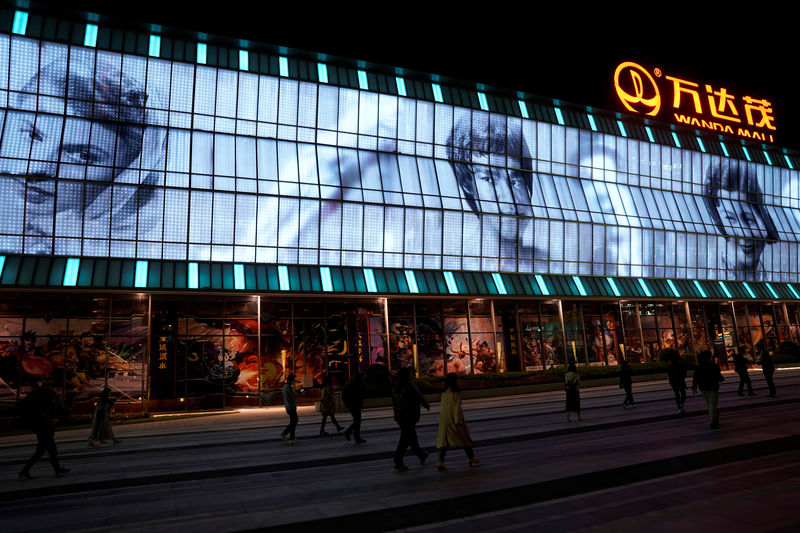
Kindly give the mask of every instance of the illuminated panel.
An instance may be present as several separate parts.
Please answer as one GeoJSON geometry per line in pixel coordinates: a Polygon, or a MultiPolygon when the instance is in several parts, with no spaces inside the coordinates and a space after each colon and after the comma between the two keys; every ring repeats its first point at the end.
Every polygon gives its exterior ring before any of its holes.
{"type": "Polygon", "coordinates": [[[559,107],[555,107],[555,112],[559,125],[563,125],[565,124],[561,109],[559,107]]]}
{"type": "Polygon", "coordinates": [[[753,291],[751,289],[747,282],[743,282],[742,284],[750,296],[750,297],[755,299],[757,297],[753,291]]]}
{"type": "Polygon", "coordinates": [[[448,290],[450,294],[457,294],[459,293],[456,281],[455,281],[453,273],[449,271],[444,271],[443,273],[448,290]]]}
{"type": "Polygon", "coordinates": [[[414,272],[410,270],[405,270],[404,272],[408,285],[410,293],[419,293],[419,289],[417,283],[414,272]]]}
{"type": "Polygon", "coordinates": [[[12,29],[12,33],[19,35],[25,35],[27,26],[28,18],[28,13],[23,11],[16,11],[14,16],[12,29]]]}
{"type": "Polygon", "coordinates": [[[492,278],[496,286],[498,293],[502,295],[506,295],[507,293],[501,274],[497,273],[492,273],[492,278]]]}
{"type": "Polygon", "coordinates": [[[443,103],[443,98],[441,86],[437,83],[432,83],[432,89],[434,97],[435,102],[443,103]]]}
{"type": "Polygon", "coordinates": [[[403,96],[407,96],[405,80],[402,77],[398,76],[395,78],[398,95],[403,96]]]}
{"type": "Polygon", "coordinates": [[[721,141],[719,141],[719,143],[722,149],[725,156],[726,157],[730,157],[729,153],[725,144],[721,141]]]}
{"type": "Polygon", "coordinates": [[[651,143],[655,143],[655,140],[652,131],[649,126],[645,126],[645,128],[648,138],[651,143]]]}
{"type": "Polygon", "coordinates": [[[765,157],[768,164],[772,166],[773,164],[770,157],[768,152],[764,151],[762,151],[765,157]]]}
{"type": "Polygon", "coordinates": [[[328,292],[333,292],[333,286],[330,269],[329,267],[320,267],[320,274],[322,283],[323,291],[328,292]]]}
{"type": "Polygon", "coordinates": [[[778,299],[779,297],[779,296],[769,283],[765,283],[765,284],[767,288],[770,292],[774,298],[778,299]]]}
{"type": "Polygon", "coordinates": [[[290,286],[288,270],[288,266],[278,266],[279,284],[280,290],[285,291],[290,291],[290,286]]]}
{"type": "Polygon", "coordinates": [[[149,44],[148,55],[152,57],[160,57],[161,45],[161,36],[153,34],[151,34],[149,40],[149,44]]]}
{"type": "Polygon", "coordinates": [[[523,118],[528,119],[530,118],[529,115],[526,103],[522,100],[518,100],[518,103],[521,115],[523,118]]]}
{"type": "Polygon", "coordinates": [[[706,153],[706,149],[702,140],[700,137],[696,137],[698,143],[700,148],[703,153],[706,153]]]}
{"type": "Polygon", "coordinates": [[[672,136],[673,139],[676,146],[676,147],[680,148],[682,147],[680,142],[677,136],[676,132],[672,131],[674,132],[671,132],[672,136]]]}
{"type": "Polygon", "coordinates": [[[243,71],[249,71],[249,55],[247,50],[241,49],[239,51],[239,69],[243,71]]]}
{"type": "Polygon", "coordinates": [[[752,161],[751,157],[748,150],[747,151],[747,147],[743,146],[742,145],[742,149],[745,155],[747,160],[750,162],[752,161]]]}
{"type": "Polygon", "coordinates": [[[194,262],[190,262],[188,265],[188,289],[199,289],[199,280],[198,263],[194,262]]]}
{"type": "Polygon", "coordinates": [[[786,285],[790,290],[796,299],[800,299],[800,296],[791,284],[787,283],[786,284],[786,285]]]}
{"type": "Polygon", "coordinates": [[[196,58],[196,62],[199,64],[207,64],[207,43],[197,43],[196,58]]]}
{"type": "Polygon", "coordinates": [[[537,284],[539,287],[543,295],[550,295],[550,292],[542,276],[538,274],[537,274],[533,277],[535,277],[537,284]]]}
{"type": "Polygon", "coordinates": [[[667,278],[667,283],[673,293],[675,297],[679,298],[682,296],[681,295],[672,280],[668,279],[667,278]]]}
{"type": "Polygon", "coordinates": [[[650,292],[649,288],[643,278],[638,278],[638,282],[647,297],[652,297],[651,290],[650,292]]]}
{"type": "Polygon", "coordinates": [[[318,78],[321,83],[329,83],[328,76],[328,72],[327,65],[323,63],[318,63],[317,66],[318,74],[318,78]]]}
{"type": "Polygon", "coordinates": [[[86,24],[84,38],[84,46],[91,47],[96,47],[97,36],[98,30],[98,26],[94,24],[86,24]]]}
{"type": "Polygon", "coordinates": [[[363,90],[369,90],[369,86],[367,74],[364,70],[358,70],[358,74],[359,88],[363,90]]]}
{"type": "Polygon", "coordinates": [[[288,58],[284,56],[279,56],[279,75],[282,77],[289,77],[289,65],[288,58]]]}
{"type": "Polygon", "coordinates": [[[611,288],[612,292],[615,296],[619,297],[622,295],[621,294],[613,278],[609,277],[606,278],[606,279],[608,283],[611,288]]]}
{"type": "Polygon", "coordinates": [[[245,280],[244,265],[240,264],[233,264],[234,282],[234,288],[237,290],[245,290],[245,280]]]}
{"type": "Polygon", "coordinates": [[[374,293],[378,292],[377,286],[373,270],[370,268],[364,268],[363,271],[364,276],[368,292],[374,293]]]}
{"type": "Polygon", "coordinates": [[[587,114],[587,115],[592,131],[598,131],[597,128],[593,115],[589,114],[587,114]]]}
{"type": "Polygon", "coordinates": [[[702,298],[707,298],[707,296],[705,292],[700,284],[697,280],[693,280],[693,282],[696,288],[700,294],[702,298]]]}
{"type": "Polygon", "coordinates": [[[587,292],[581,280],[578,276],[572,276],[572,278],[577,287],[579,292],[581,296],[587,296],[587,292]]]}
{"type": "Polygon", "coordinates": [[[144,260],[136,261],[134,283],[134,287],[139,288],[143,288],[147,286],[148,266],[148,262],[144,260]]]}
{"type": "Polygon", "coordinates": [[[485,93],[479,91],[477,93],[481,109],[485,111],[489,111],[489,108],[486,95],[485,93]]]}
{"type": "Polygon", "coordinates": [[[65,286],[75,286],[77,282],[80,264],[80,258],[67,258],[62,285],[65,286]]]}
{"type": "Polygon", "coordinates": [[[626,130],[623,123],[619,120],[618,119],[617,123],[619,130],[622,136],[627,138],[627,135],[626,130]]]}
{"type": "Polygon", "coordinates": [[[2,255],[0,255],[0,277],[2,277],[3,269],[6,257],[2,255]]]}
{"type": "Polygon", "coordinates": [[[722,289],[725,294],[728,298],[732,298],[732,296],[728,289],[723,281],[719,280],[718,279],[718,284],[722,289]]]}
{"type": "Polygon", "coordinates": [[[789,155],[784,154],[784,158],[787,164],[787,166],[791,169],[793,169],[793,166],[788,156],[789,155]]]}

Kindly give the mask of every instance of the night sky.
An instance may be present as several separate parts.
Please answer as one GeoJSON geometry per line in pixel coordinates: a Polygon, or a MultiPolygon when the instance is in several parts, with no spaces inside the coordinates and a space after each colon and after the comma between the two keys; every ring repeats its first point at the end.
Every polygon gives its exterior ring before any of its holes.
{"type": "Polygon", "coordinates": [[[800,105],[795,100],[799,29],[792,22],[766,2],[736,11],[719,4],[699,9],[695,4],[673,4],[625,11],[625,7],[585,8],[573,3],[561,9],[522,9],[498,1],[486,4],[483,11],[463,3],[446,9],[434,3],[373,3],[358,7],[337,3],[322,8],[298,1],[288,8],[275,8],[276,2],[221,1],[217,8],[204,8],[200,2],[168,1],[100,2],[92,0],[73,0],[56,2],[41,2],[118,17],[350,58],[485,84],[615,111],[624,111],[614,95],[612,79],[615,66],[629,59],[651,69],[658,67],[666,74],[725,88],[738,97],[745,94],[773,102],[777,145],[800,150],[800,105]]]}

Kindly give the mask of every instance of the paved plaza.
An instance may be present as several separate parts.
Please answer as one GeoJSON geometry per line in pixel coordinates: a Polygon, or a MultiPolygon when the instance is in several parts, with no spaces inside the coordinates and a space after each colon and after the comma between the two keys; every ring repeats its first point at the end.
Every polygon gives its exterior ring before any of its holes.
{"type": "MultiPolygon", "coordinates": [[[[469,469],[462,450],[449,451],[446,472],[437,472],[434,454],[423,466],[409,456],[409,472],[394,472],[391,457],[399,434],[388,407],[365,410],[363,437],[369,442],[358,446],[340,436],[319,437],[319,415],[310,407],[300,407],[299,444],[291,445],[278,436],[287,419],[282,408],[251,409],[211,416],[116,426],[121,445],[91,450],[87,445],[88,428],[56,432],[62,463],[73,470],[65,478],[55,478],[46,458],[34,467],[31,481],[17,481],[16,473],[35,447],[33,434],[0,436],[0,531],[33,531],[162,531],[202,533],[250,530],[455,531],[798,531],[800,516],[795,506],[800,494],[800,369],[783,369],[777,373],[778,398],[769,398],[759,371],[751,372],[758,396],[737,396],[737,376],[728,372],[720,394],[721,422],[719,430],[709,430],[702,397],[688,395],[686,415],[679,415],[666,381],[633,384],[637,408],[622,409],[623,391],[613,386],[582,390],[583,422],[567,423],[563,410],[563,391],[464,401],[464,410],[482,465],[469,469]]],[[[419,427],[420,443],[433,453],[438,423],[438,403],[423,412],[419,427]]],[[[340,422],[349,422],[349,414],[341,413],[340,422]]]]}

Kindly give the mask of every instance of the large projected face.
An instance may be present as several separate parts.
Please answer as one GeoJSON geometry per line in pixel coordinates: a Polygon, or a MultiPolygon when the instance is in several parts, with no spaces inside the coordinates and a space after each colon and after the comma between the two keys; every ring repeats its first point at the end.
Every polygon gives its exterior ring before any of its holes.
{"type": "Polygon", "coordinates": [[[0,253],[220,262],[677,278],[799,280],[800,248],[800,173],[772,166],[740,163],[736,160],[645,141],[443,103],[281,77],[0,35],[0,186],[0,253]]]}

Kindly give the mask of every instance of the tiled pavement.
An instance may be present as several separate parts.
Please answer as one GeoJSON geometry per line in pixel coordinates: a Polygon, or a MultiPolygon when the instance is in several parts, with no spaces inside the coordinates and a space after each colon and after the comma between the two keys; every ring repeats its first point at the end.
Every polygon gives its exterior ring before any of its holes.
{"type": "MultiPolygon", "coordinates": [[[[437,472],[433,454],[424,467],[409,457],[410,472],[398,473],[391,468],[391,454],[399,434],[387,407],[365,411],[364,445],[349,444],[341,436],[318,437],[319,414],[301,406],[297,446],[281,441],[278,435],[287,418],[281,408],[254,409],[214,416],[116,426],[121,445],[93,450],[86,446],[87,429],[59,431],[56,436],[63,463],[73,469],[67,478],[54,478],[46,459],[33,468],[34,481],[17,481],[16,473],[33,448],[34,435],[0,436],[0,531],[190,531],[194,533],[262,529],[302,531],[325,528],[371,531],[406,529],[412,531],[575,531],[800,531],[796,503],[800,489],[800,370],[784,370],[777,374],[778,399],[768,398],[759,372],[752,371],[758,397],[736,396],[736,376],[727,373],[721,396],[721,428],[709,430],[701,396],[687,398],[688,414],[679,417],[666,382],[635,384],[636,409],[621,408],[622,391],[612,386],[583,390],[584,422],[567,424],[563,412],[563,393],[555,392],[465,401],[464,408],[482,465],[468,469],[462,451],[449,451],[447,472],[437,472]]],[[[419,428],[421,444],[433,450],[438,420],[438,404],[423,413],[419,428]]],[[[342,413],[338,420],[349,423],[349,414],[342,413]]]]}

